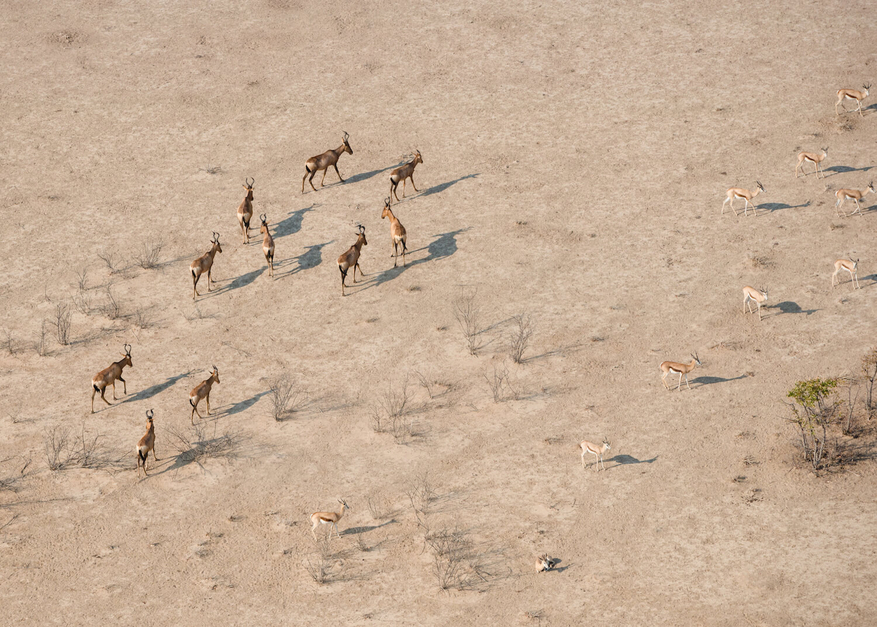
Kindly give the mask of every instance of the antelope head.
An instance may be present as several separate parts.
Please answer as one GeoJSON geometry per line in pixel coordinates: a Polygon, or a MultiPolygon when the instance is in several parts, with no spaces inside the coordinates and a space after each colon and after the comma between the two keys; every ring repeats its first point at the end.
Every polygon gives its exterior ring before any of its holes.
{"type": "Polygon", "coordinates": [[[871,86],[871,84],[864,84],[863,87],[864,93],[866,96],[869,95],[869,90],[871,86]]]}
{"type": "Polygon", "coordinates": [[[146,411],[147,424],[147,428],[148,428],[153,425],[154,410],[151,409],[146,411]]]}
{"type": "Polygon", "coordinates": [[[823,156],[823,158],[827,156],[828,148],[826,147],[827,148],[822,148],[823,156]]]}
{"type": "Polygon", "coordinates": [[[768,297],[768,290],[765,288],[763,288],[760,290],[762,295],[764,298],[765,302],[767,301],[768,297]]]}
{"type": "Polygon", "coordinates": [[[604,436],[602,440],[602,443],[606,450],[608,450],[611,448],[610,443],[604,436]]]}
{"type": "Polygon", "coordinates": [[[343,138],[342,138],[344,146],[344,151],[352,155],[353,152],[348,140],[350,135],[345,131],[341,131],[343,132],[343,138]]]}
{"type": "Polygon", "coordinates": [[[342,513],[344,509],[350,510],[349,506],[343,498],[338,498],[338,502],[343,505],[342,506],[342,513]]]}
{"type": "Polygon", "coordinates": [[[245,179],[245,183],[243,186],[247,192],[247,199],[252,200],[253,196],[254,182],[255,182],[254,177],[251,182],[249,177],[245,179]]]}
{"type": "Polygon", "coordinates": [[[363,245],[367,245],[367,243],[365,233],[365,227],[360,224],[357,224],[358,233],[358,238],[362,240],[363,245]]]}
{"type": "Polygon", "coordinates": [[[695,354],[691,355],[692,359],[696,362],[697,365],[702,366],[702,364],[696,352],[695,354]]]}
{"type": "Polygon", "coordinates": [[[381,219],[388,217],[390,213],[391,199],[391,197],[387,197],[384,202],[385,202],[385,205],[382,211],[381,219]]]}
{"type": "Polygon", "coordinates": [[[756,181],[757,187],[757,189],[762,190],[760,191],[765,192],[765,190],[762,184],[758,181],[756,181]]]}
{"type": "Polygon", "coordinates": [[[221,253],[222,251],[219,241],[220,234],[216,232],[213,232],[213,237],[211,241],[212,244],[216,247],[217,251],[221,253]]]}
{"type": "Polygon", "coordinates": [[[215,365],[213,365],[211,375],[214,379],[216,383],[220,383],[219,374],[218,375],[218,370],[215,365]]]}
{"type": "Polygon", "coordinates": [[[872,193],[877,193],[877,192],[875,192],[873,181],[870,181],[867,189],[872,193]]]}
{"type": "Polygon", "coordinates": [[[125,358],[124,362],[128,367],[133,367],[131,356],[131,344],[125,344],[124,347],[125,352],[120,354],[125,358]]]}
{"type": "Polygon", "coordinates": [[[260,229],[260,233],[268,232],[267,215],[265,214],[261,214],[260,217],[261,225],[260,229]]]}
{"type": "Polygon", "coordinates": [[[422,164],[423,162],[421,154],[419,150],[415,151],[414,161],[413,161],[416,165],[416,163],[420,163],[422,164]]]}

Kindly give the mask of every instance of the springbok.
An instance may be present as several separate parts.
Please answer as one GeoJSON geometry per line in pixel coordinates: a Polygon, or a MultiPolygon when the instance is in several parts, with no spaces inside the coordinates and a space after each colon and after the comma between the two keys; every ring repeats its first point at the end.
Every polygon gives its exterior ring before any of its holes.
{"type": "Polygon", "coordinates": [[[688,374],[697,366],[703,366],[696,353],[692,356],[692,361],[687,364],[669,361],[665,361],[660,364],[660,368],[662,372],[662,381],[667,389],[671,389],[666,382],[666,377],[671,373],[679,375],[679,383],[676,390],[681,390],[681,382],[684,375],[686,384],[690,391],[690,385],[688,379],[688,374]]]}
{"type": "MultiPolygon", "coordinates": [[[[816,174],[818,180],[820,171],[819,164],[826,158],[827,154],[828,148],[823,148],[821,154],[805,152],[800,152],[797,157],[797,163],[795,171],[796,173],[796,178],[798,178],[798,169],[800,168],[803,173],[803,165],[806,161],[814,164],[816,168],[816,174]]],[[[824,168],[822,172],[824,179],[824,168]]],[[[805,171],[804,176],[807,175],[805,171]]]]}
{"type": "MultiPolygon", "coordinates": [[[[840,208],[846,200],[851,199],[855,201],[856,209],[849,215],[851,216],[857,212],[862,215],[859,201],[863,199],[863,197],[869,193],[875,193],[874,185],[872,180],[869,184],[866,190],[862,191],[851,189],[839,189],[835,194],[837,199],[836,206],[837,215],[840,217],[840,208]]],[[[848,217],[844,212],[843,217],[848,217]]]]}
{"type": "Polygon", "coordinates": [[[243,243],[249,244],[249,234],[250,222],[253,215],[253,200],[254,178],[251,183],[249,178],[246,178],[244,187],[247,193],[237,209],[237,217],[242,231],[243,243]]]}
{"type": "Polygon", "coordinates": [[[349,269],[353,267],[353,282],[356,283],[356,269],[359,268],[361,276],[363,274],[358,262],[362,246],[367,244],[365,233],[365,227],[361,225],[357,225],[358,229],[358,237],[356,243],[340,256],[337,261],[342,279],[342,296],[345,296],[345,280],[349,269]]]}
{"type": "MultiPolygon", "coordinates": [[[[310,519],[312,523],[312,536],[316,539],[315,529],[322,524],[332,524],[339,539],[341,534],[338,532],[337,523],[342,517],[346,510],[350,509],[348,505],[344,499],[339,498],[338,502],[342,504],[341,512],[316,512],[311,515],[310,519]]],[[[331,529],[330,531],[330,538],[331,536],[331,529]]]]}
{"type": "Polygon", "coordinates": [[[745,218],[748,206],[752,205],[754,214],[757,216],[757,211],[755,205],[751,203],[752,199],[765,190],[760,182],[756,181],[757,186],[754,192],[743,188],[731,188],[726,191],[726,199],[723,203],[722,208],[722,214],[724,213],[725,205],[730,202],[730,206],[737,217],[738,214],[733,206],[733,199],[744,199],[744,216],[745,218]]]}
{"type": "Polygon", "coordinates": [[[211,250],[198,258],[190,264],[190,269],[193,279],[193,301],[199,295],[197,291],[197,284],[202,274],[206,272],[207,276],[208,292],[210,292],[212,279],[211,274],[214,258],[217,252],[221,253],[222,251],[219,241],[219,233],[213,231],[212,246],[211,250]]]}
{"type": "Polygon", "coordinates": [[[126,382],[122,375],[124,366],[133,367],[131,356],[131,345],[125,343],[124,348],[125,352],[121,354],[123,358],[102,370],[93,377],[92,382],[91,413],[94,413],[94,398],[96,393],[100,391],[100,397],[106,404],[111,406],[113,404],[105,399],[105,391],[108,385],[112,385],[113,389],[113,400],[117,400],[115,393],[115,380],[122,381],[124,394],[127,394],[126,387],[126,382]]]}
{"type": "Polygon", "coordinates": [[[314,191],[317,191],[313,184],[312,179],[318,171],[323,170],[323,175],[321,181],[321,187],[323,187],[326,174],[330,166],[334,167],[342,184],[344,181],[337,167],[338,160],[343,153],[354,154],[348,141],[349,135],[347,132],[343,131],[342,145],[333,150],[331,149],[321,154],[308,159],[305,166],[306,172],[302,180],[302,194],[304,190],[305,179],[307,179],[314,191]]]}
{"type": "Polygon", "coordinates": [[[405,198],[405,189],[408,177],[411,179],[415,192],[419,191],[416,187],[413,178],[414,169],[418,163],[423,163],[422,157],[419,150],[417,150],[412,161],[400,167],[393,170],[390,176],[391,188],[391,196],[395,196],[398,203],[399,199],[396,190],[399,182],[403,182],[403,198],[405,198]]]}
{"type": "Polygon", "coordinates": [[[268,226],[266,214],[261,214],[260,219],[261,223],[260,232],[264,234],[262,249],[269,267],[269,276],[274,277],[274,257],[275,245],[268,226]]]}
{"type": "Polygon", "coordinates": [[[543,572],[552,570],[558,562],[554,559],[549,557],[547,553],[536,557],[535,563],[536,573],[543,572]]]}
{"type": "Polygon", "coordinates": [[[840,115],[837,108],[839,104],[847,112],[843,103],[844,99],[856,100],[858,105],[857,110],[860,114],[860,116],[864,117],[861,109],[861,104],[864,99],[869,96],[869,90],[871,85],[869,84],[863,86],[863,91],[848,89],[842,89],[837,91],[838,99],[836,103],[836,115],[840,115]]]}
{"type": "Polygon", "coordinates": [[[832,289],[835,285],[835,281],[836,277],[840,271],[845,270],[849,272],[851,276],[851,284],[854,284],[854,290],[859,288],[857,277],[857,267],[859,259],[854,260],[850,259],[839,259],[834,262],[835,270],[832,276],[832,289]]]}
{"type": "Polygon", "coordinates": [[[196,408],[202,398],[206,400],[207,408],[207,414],[210,415],[209,397],[213,383],[220,383],[218,370],[214,364],[209,378],[199,384],[190,392],[189,399],[190,405],[192,406],[191,421],[194,425],[194,416],[197,412],[199,419],[204,419],[196,408]]]}
{"type": "Polygon", "coordinates": [[[598,470],[601,465],[605,471],[605,467],[603,464],[603,454],[611,448],[610,444],[604,436],[601,447],[589,441],[582,441],[579,445],[581,449],[581,459],[582,467],[585,468],[585,455],[589,453],[595,455],[595,470],[598,470]]]}
{"type": "Polygon", "coordinates": [[[762,318],[760,311],[762,304],[767,302],[768,298],[768,293],[767,289],[756,290],[750,286],[746,286],[743,288],[744,300],[744,305],[743,312],[746,313],[748,305],[749,313],[753,313],[751,309],[751,303],[755,302],[756,304],[760,322],[762,318]]]}
{"type": "Polygon", "coordinates": [[[148,476],[147,469],[147,461],[149,452],[152,451],[154,462],[158,462],[155,452],[155,435],[153,419],[155,412],[151,409],[146,412],[147,424],[147,430],[143,437],[138,441],[137,448],[137,463],[138,477],[141,465],[142,465],[144,476],[148,476]]]}
{"type": "Polygon", "coordinates": [[[382,212],[381,219],[389,217],[391,229],[391,241],[392,251],[391,255],[394,259],[394,267],[397,267],[398,251],[398,247],[401,243],[402,250],[403,266],[407,264],[405,256],[407,249],[407,233],[405,228],[395,216],[390,207],[391,198],[385,198],[385,205],[382,212]]]}

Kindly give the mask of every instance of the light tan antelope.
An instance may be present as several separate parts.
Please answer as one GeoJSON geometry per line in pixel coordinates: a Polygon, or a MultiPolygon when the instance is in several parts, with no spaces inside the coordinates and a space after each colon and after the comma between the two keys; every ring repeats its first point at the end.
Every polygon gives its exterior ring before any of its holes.
{"type": "Polygon", "coordinates": [[[358,260],[360,256],[362,246],[367,245],[365,233],[365,227],[358,225],[358,237],[356,243],[338,258],[338,264],[342,279],[342,296],[345,296],[345,279],[350,268],[353,268],[353,282],[356,283],[356,269],[359,268],[361,276],[363,274],[360,266],[358,260]]]}
{"type": "MultiPolygon", "coordinates": [[[[344,499],[339,498],[338,502],[342,504],[340,512],[316,512],[311,515],[310,519],[312,523],[312,536],[316,539],[315,529],[322,524],[332,524],[337,535],[340,539],[340,533],[338,532],[337,523],[343,516],[346,510],[350,509],[348,505],[344,499]]],[[[331,536],[331,529],[330,531],[330,538],[331,536]]]]}
{"type": "Polygon", "coordinates": [[[269,276],[274,277],[274,257],[275,245],[268,226],[266,214],[261,214],[260,219],[261,223],[260,232],[264,234],[262,249],[269,267],[269,276]]]}
{"type": "Polygon", "coordinates": [[[251,219],[253,215],[253,202],[254,178],[251,183],[248,177],[244,186],[247,193],[237,209],[237,217],[242,231],[243,243],[249,244],[249,231],[251,219]]]}
{"type": "Polygon", "coordinates": [[[153,419],[154,415],[153,409],[146,412],[147,422],[147,430],[143,437],[138,441],[137,448],[137,463],[138,477],[141,465],[142,465],[144,476],[148,476],[147,469],[147,461],[149,452],[152,451],[154,463],[158,461],[155,452],[155,435],[153,419]]]}
{"type": "Polygon", "coordinates": [[[201,275],[206,272],[207,278],[208,292],[210,292],[212,279],[211,274],[214,258],[217,252],[221,253],[222,251],[219,241],[219,233],[214,231],[212,241],[212,249],[198,258],[190,264],[190,269],[193,279],[193,301],[199,295],[197,291],[197,284],[201,275]]]}
{"type": "Polygon", "coordinates": [[[582,467],[585,468],[585,454],[591,454],[595,455],[595,470],[598,471],[601,465],[605,471],[605,466],[603,466],[603,454],[611,448],[610,444],[604,436],[601,447],[589,441],[582,441],[579,445],[581,449],[581,459],[582,467]]]}
{"type": "MultiPolygon", "coordinates": [[[[819,178],[820,171],[819,164],[826,158],[827,154],[828,148],[823,148],[821,154],[805,152],[800,152],[797,157],[797,163],[795,171],[796,173],[796,178],[798,178],[798,169],[800,168],[806,178],[806,173],[803,169],[803,165],[805,162],[809,162],[815,165],[817,178],[819,178]]],[[[822,178],[825,177],[823,168],[822,173],[822,178]]]]}
{"type": "Polygon", "coordinates": [[[730,202],[730,206],[736,217],[738,214],[733,206],[733,199],[744,199],[744,216],[745,218],[748,206],[752,205],[754,214],[757,216],[755,205],[751,203],[752,199],[756,197],[760,193],[765,191],[761,183],[756,181],[757,186],[754,192],[743,188],[731,188],[726,191],[726,199],[723,203],[722,208],[722,214],[724,213],[725,205],[730,202]]]}
{"type": "Polygon", "coordinates": [[[123,393],[127,395],[126,386],[126,382],[122,375],[124,367],[133,367],[131,359],[131,345],[125,343],[124,348],[125,352],[121,354],[123,358],[102,370],[93,377],[92,382],[91,413],[94,413],[94,398],[96,393],[100,391],[100,398],[108,405],[113,405],[105,397],[105,391],[108,386],[112,385],[113,391],[113,400],[118,400],[115,395],[115,380],[123,382],[123,393]]]}
{"type": "Polygon", "coordinates": [[[385,201],[385,206],[383,209],[381,217],[383,219],[388,217],[390,221],[391,231],[391,241],[392,251],[391,255],[394,259],[394,267],[397,267],[398,249],[400,243],[402,248],[403,266],[407,264],[405,256],[407,249],[407,233],[405,228],[391,210],[390,205],[391,199],[388,197],[385,201]]]}
{"type": "Polygon", "coordinates": [[[192,408],[191,421],[194,425],[194,416],[197,412],[199,419],[204,419],[196,408],[202,398],[206,400],[207,414],[210,415],[210,409],[209,398],[212,387],[214,383],[220,383],[218,371],[214,364],[210,377],[198,385],[190,391],[189,401],[192,408]]]}
{"type": "Polygon", "coordinates": [[[857,110],[860,114],[860,116],[864,117],[861,108],[862,101],[869,96],[870,83],[867,85],[863,85],[863,91],[848,89],[842,89],[837,91],[838,99],[836,103],[836,115],[840,115],[837,108],[839,104],[847,112],[846,108],[843,104],[844,100],[848,99],[857,101],[857,110]]]}
{"type": "Polygon", "coordinates": [[[850,273],[851,277],[851,282],[856,290],[859,288],[857,277],[857,267],[859,260],[845,259],[839,259],[834,262],[835,270],[832,276],[832,289],[835,285],[835,280],[839,272],[844,270],[850,273]]]}
{"type": "Polygon", "coordinates": [[[413,175],[415,168],[418,163],[423,163],[422,157],[418,149],[412,161],[400,167],[393,170],[390,176],[391,186],[391,196],[395,196],[398,203],[399,199],[396,192],[399,181],[403,183],[403,198],[405,198],[405,190],[407,179],[411,179],[415,192],[419,192],[416,187],[413,179],[413,175]]]}
{"type": "Polygon", "coordinates": [[[746,286],[743,288],[744,300],[744,306],[743,310],[745,315],[748,305],[749,312],[753,313],[751,309],[751,303],[754,302],[756,303],[759,320],[763,319],[762,318],[760,311],[762,304],[767,302],[768,298],[768,293],[767,289],[756,290],[750,286],[746,286]]]}
{"type": "MultiPolygon", "coordinates": [[[[859,201],[863,199],[863,197],[869,193],[875,193],[874,185],[872,180],[869,184],[866,190],[862,191],[851,189],[839,189],[835,194],[837,199],[836,206],[836,212],[840,218],[840,208],[846,200],[851,199],[856,203],[856,209],[849,215],[851,216],[857,212],[862,215],[859,201]]],[[[843,217],[848,217],[844,212],[843,217]]]]}
{"type": "Polygon", "coordinates": [[[690,391],[690,385],[688,381],[688,374],[697,366],[703,366],[696,353],[692,356],[692,361],[687,364],[669,361],[665,361],[660,364],[660,368],[662,372],[662,381],[667,389],[671,391],[671,387],[667,385],[666,378],[670,373],[679,375],[679,382],[676,390],[681,390],[681,382],[684,375],[686,384],[690,391]]]}
{"type": "Polygon", "coordinates": [[[546,572],[551,570],[557,565],[557,560],[549,557],[547,553],[536,557],[535,564],[536,572],[546,572]]]}
{"type": "Polygon", "coordinates": [[[312,179],[318,171],[323,170],[323,175],[321,181],[321,187],[324,186],[324,182],[328,167],[333,166],[341,182],[344,182],[337,167],[338,160],[343,153],[354,154],[348,140],[349,134],[343,131],[342,145],[336,149],[327,151],[317,156],[310,158],[306,163],[306,172],[302,181],[302,193],[304,193],[305,178],[307,179],[314,191],[317,191],[313,184],[312,179]]]}

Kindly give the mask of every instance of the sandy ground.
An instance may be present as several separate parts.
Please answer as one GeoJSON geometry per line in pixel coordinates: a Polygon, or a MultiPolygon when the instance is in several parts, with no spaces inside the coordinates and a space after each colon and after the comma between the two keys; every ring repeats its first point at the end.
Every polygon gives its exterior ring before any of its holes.
{"type": "Polygon", "coordinates": [[[0,385],[0,526],[0,604],[6,625],[298,625],[333,619],[344,624],[874,625],[876,474],[872,458],[820,478],[800,467],[783,395],[798,379],[852,373],[875,335],[875,196],[868,196],[863,217],[835,218],[833,190],[866,186],[874,172],[876,108],[870,98],[864,116],[834,116],[834,92],[875,78],[873,6],[866,2],[538,3],[260,2],[4,2],[0,27],[0,158],[3,196],[0,385]],[[477,559],[464,564],[468,589],[442,592],[408,496],[424,472],[436,491],[424,517],[432,529],[457,525],[477,559]],[[171,431],[189,429],[188,393],[215,364],[221,371],[204,437],[234,439],[229,455],[191,461],[174,446],[171,431]],[[416,148],[424,156],[414,175],[420,192],[393,206],[408,231],[408,266],[392,269],[388,223],[379,219],[390,171],[416,148]],[[98,467],[48,471],[43,439],[55,427],[102,437],[98,467]],[[331,581],[318,586],[303,566],[315,551],[308,515],[335,506],[340,496],[351,504],[332,543],[331,581]],[[267,213],[276,241],[276,278],[268,278],[258,235],[244,246],[234,217],[246,176],[255,177],[255,213],[267,213]],[[89,379],[115,359],[126,341],[133,345],[125,401],[89,414],[89,379]],[[407,416],[415,435],[402,443],[372,429],[371,407],[407,377],[413,382],[407,416]],[[44,357],[33,348],[44,320],[78,295],[76,272],[86,268],[89,309],[74,310],[69,347],[48,338],[44,357]],[[339,144],[344,129],[353,149],[318,192],[299,193],[305,159],[339,144]],[[213,292],[192,303],[188,264],[208,248],[212,230],[222,233],[213,292]],[[363,280],[341,297],[335,258],[354,242],[357,222],[367,227],[363,280]],[[273,420],[267,381],[284,370],[292,374],[306,400],[287,421],[273,420]],[[486,345],[471,356],[454,318],[453,301],[474,292],[486,345]],[[664,391],[657,364],[697,351],[703,363],[682,393],[664,391]],[[504,364],[511,315],[529,314],[536,328],[524,365],[504,364]],[[765,185],[757,217],[720,214],[725,188],[756,185],[765,185]],[[159,461],[147,479],[137,479],[133,450],[154,407],[159,461]],[[827,147],[826,178],[794,178],[795,153],[827,147]],[[862,290],[829,286],[835,258],[859,256],[862,290]],[[611,439],[603,473],[580,468],[578,441],[611,439]],[[765,320],[740,312],[745,284],[770,288],[765,320]],[[495,403],[484,376],[507,367],[519,399],[495,403]],[[145,242],[163,240],[160,268],[144,270],[134,262],[145,242]],[[541,551],[562,559],[558,571],[535,575],[531,561],[541,551]],[[108,286],[122,310],[114,320],[105,313],[108,286]],[[98,254],[117,256],[119,271],[112,275],[98,254]],[[431,398],[416,373],[434,383],[431,398]]]}

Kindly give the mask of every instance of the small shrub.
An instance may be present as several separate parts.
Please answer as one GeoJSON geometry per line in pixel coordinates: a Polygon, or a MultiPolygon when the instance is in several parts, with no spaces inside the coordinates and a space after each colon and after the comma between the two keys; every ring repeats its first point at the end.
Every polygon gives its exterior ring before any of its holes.
{"type": "Polygon", "coordinates": [[[121,307],[117,299],[114,294],[110,285],[106,286],[106,301],[100,306],[101,313],[111,320],[115,320],[121,318],[121,307]]]}
{"type": "Polygon", "coordinates": [[[519,397],[519,393],[512,383],[510,374],[507,366],[504,361],[501,365],[494,364],[492,373],[487,373],[484,377],[487,383],[495,403],[502,402],[509,399],[517,400],[519,397]]]}
{"type": "Polygon", "coordinates": [[[48,344],[47,340],[48,334],[47,325],[48,321],[44,320],[42,323],[35,342],[34,343],[34,349],[38,355],[42,357],[48,355],[48,344]]]}
{"type": "Polygon", "coordinates": [[[269,381],[269,388],[272,404],[272,415],[276,421],[282,421],[290,414],[295,412],[300,406],[304,395],[300,388],[288,373],[284,372],[269,381]]]}
{"type": "Polygon", "coordinates": [[[45,431],[43,439],[44,447],[48,467],[52,471],[56,471],[65,467],[70,461],[72,457],[69,447],[69,429],[64,426],[59,425],[45,431]]]}
{"type": "Polygon", "coordinates": [[[518,314],[512,318],[512,330],[508,339],[508,354],[514,363],[519,364],[523,362],[523,355],[529,345],[533,332],[533,327],[531,319],[528,314],[518,314]]]}
{"type": "Polygon", "coordinates": [[[162,239],[152,240],[151,239],[142,243],[139,251],[134,260],[144,269],[153,269],[159,266],[159,257],[164,245],[162,239]]]}
{"type": "Polygon", "coordinates": [[[217,422],[213,422],[212,431],[200,421],[188,427],[181,429],[174,427],[169,427],[167,431],[172,449],[177,451],[183,461],[200,463],[206,459],[215,458],[233,458],[239,443],[239,436],[226,430],[217,434],[217,422]]]}
{"type": "Polygon", "coordinates": [[[862,359],[862,372],[865,379],[865,406],[869,414],[875,410],[875,406],[873,394],[873,390],[877,376],[877,348],[872,348],[862,359]]]}
{"type": "Polygon", "coordinates": [[[835,379],[817,379],[798,382],[786,395],[795,402],[789,404],[793,415],[790,421],[799,427],[804,458],[816,470],[827,466],[830,459],[830,452],[828,448],[828,428],[837,415],[839,404],[832,396],[839,382],[835,379]]]}
{"type": "Polygon", "coordinates": [[[315,582],[322,585],[329,582],[333,576],[333,572],[338,561],[334,553],[331,549],[330,540],[330,534],[322,534],[316,542],[316,550],[307,557],[304,564],[305,569],[315,582]]]}
{"type": "Polygon", "coordinates": [[[103,251],[97,255],[105,264],[111,275],[121,272],[120,261],[119,257],[114,253],[106,251],[103,251]]]}
{"type": "Polygon", "coordinates": [[[69,335],[71,324],[72,313],[68,304],[64,303],[57,303],[55,311],[55,317],[52,323],[56,330],[56,337],[59,344],[65,346],[69,344],[69,335]]]}
{"type": "Polygon", "coordinates": [[[15,340],[13,332],[8,328],[4,330],[4,334],[3,347],[10,356],[14,356],[17,351],[17,344],[15,340]]]}
{"type": "Polygon", "coordinates": [[[476,292],[464,293],[454,301],[454,315],[463,334],[466,341],[468,350],[471,355],[476,355],[478,350],[483,347],[483,343],[481,333],[481,312],[479,307],[476,302],[476,292]]]}

